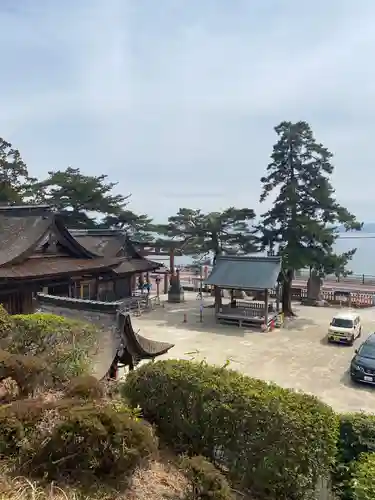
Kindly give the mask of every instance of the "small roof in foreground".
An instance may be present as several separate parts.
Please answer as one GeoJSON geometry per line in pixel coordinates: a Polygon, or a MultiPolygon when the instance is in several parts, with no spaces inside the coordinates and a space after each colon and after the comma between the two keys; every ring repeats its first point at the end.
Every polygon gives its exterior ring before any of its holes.
{"type": "Polygon", "coordinates": [[[232,256],[221,256],[216,259],[216,264],[213,268],[211,273],[204,284],[218,286],[229,289],[243,289],[260,290],[269,289],[275,287],[281,268],[281,257],[232,256]]]}

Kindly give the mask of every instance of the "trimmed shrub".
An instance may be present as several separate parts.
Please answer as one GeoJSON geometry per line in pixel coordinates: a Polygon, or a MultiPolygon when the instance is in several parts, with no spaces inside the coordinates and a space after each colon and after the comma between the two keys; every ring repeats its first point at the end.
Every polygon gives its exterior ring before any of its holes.
{"type": "Polygon", "coordinates": [[[210,459],[213,463],[225,466],[231,479],[242,488],[249,489],[260,497],[294,500],[305,498],[314,490],[318,478],[326,475],[335,458],[337,440],[338,422],[333,410],[315,397],[283,389],[278,386],[244,376],[237,372],[200,363],[185,361],[168,360],[142,366],[130,374],[122,388],[123,394],[135,405],[140,405],[146,418],[157,425],[163,437],[179,452],[202,455],[210,459]]]}
{"type": "Polygon", "coordinates": [[[362,413],[354,413],[340,415],[340,425],[339,438],[337,448],[337,456],[336,465],[333,471],[332,476],[334,489],[340,496],[342,500],[353,500],[353,475],[357,460],[362,454],[375,450],[375,416],[362,413]]]}
{"type": "Polygon", "coordinates": [[[95,479],[101,481],[122,480],[130,477],[135,468],[155,454],[157,450],[157,444],[155,438],[148,428],[125,412],[118,412],[111,406],[97,406],[93,404],[80,407],[67,408],[62,414],[62,419],[56,423],[47,435],[37,435],[33,449],[27,462],[29,471],[38,476],[52,480],[59,480],[66,479],[76,481],[91,482],[95,479]]]}
{"type": "Polygon", "coordinates": [[[234,500],[234,496],[232,493],[228,482],[222,473],[210,462],[202,456],[195,456],[191,458],[185,456],[181,461],[181,468],[191,483],[191,494],[188,496],[193,500],[234,500]]]}
{"type": "Polygon", "coordinates": [[[0,406],[0,453],[4,456],[8,456],[19,455],[21,449],[27,448],[29,435],[34,432],[35,426],[42,417],[45,407],[44,403],[40,400],[24,400],[16,401],[8,405],[0,406]]]}
{"type": "Polygon", "coordinates": [[[375,453],[360,454],[360,456],[354,467],[353,471],[352,488],[354,500],[375,500],[375,453]]]}
{"type": "Polygon", "coordinates": [[[46,359],[49,365],[53,367],[54,380],[61,381],[69,380],[74,377],[89,373],[91,365],[92,353],[96,352],[98,341],[98,331],[94,325],[51,314],[38,313],[26,315],[12,315],[13,330],[6,340],[9,352],[20,354],[36,355],[46,359]]]}
{"type": "Polygon", "coordinates": [[[99,399],[103,397],[105,392],[104,388],[101,384],[95,377],[87,375],[82,375],[84,376],[77,377],[70,381],[65,390],[65,395],[69,398],[74,398],[76,397],[86,399],[99,399]]]}
{"type": "Polygon", "coordinates": [[[5,351],[0,351],[0,380],[11,378],[18,384],[21,394],[26,395],[34,391],[38,387],[44,385],[48,378],[49,372],[46,363],[41,359],[35,356],[28,356],[12,354],[5,351]]]}

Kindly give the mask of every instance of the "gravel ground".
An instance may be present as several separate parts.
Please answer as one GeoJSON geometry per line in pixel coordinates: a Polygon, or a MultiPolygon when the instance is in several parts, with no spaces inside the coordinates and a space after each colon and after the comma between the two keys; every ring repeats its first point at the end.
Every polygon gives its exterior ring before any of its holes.
{"type": "MultiPolygon", "coordinates": [[[[204,308],[202,324],[199,317],[199,304],[194,293],[185,293],[186,302],[182,304],[168,304],[133,320],[135,330],[139,328],[141,334],[149,338],[176,343],[174,347],[165,357],[204,360],[210,363],[222,365],[229,361],[229,367],[258,378],[275,382],[281,386],[291,388],[316,395],[338,411],[363,411],[375,413],[375,387],[353,385],[349,377],[348,368],[355,349],[371,332],[375,331],[375,307],[360,311],[363,327],[362,336],[352,347],[328,344],[326,338],[329,323],[337,308],[318,308],[295,305],[296,318],[287,323],[284,328],[265,333],[215,323],[213,308],[204,308]],[[183,322],[186,313],[187,323],[183,322]]],[[[212,304],[212,297],[207,297],[203,300],[206,306],[212,304]]]]}

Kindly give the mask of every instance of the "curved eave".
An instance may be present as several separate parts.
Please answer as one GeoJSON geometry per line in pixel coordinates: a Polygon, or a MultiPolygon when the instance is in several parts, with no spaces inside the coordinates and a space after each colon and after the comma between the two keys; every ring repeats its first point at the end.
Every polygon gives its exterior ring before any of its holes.
{"type": "Polygon", "coordinates": [[[57,230],[59,236],[59,240],[62,245],[66,247],[75,255],[80,257],[91,258],[97,258],[102,256],[96,253],[90,251],[79,243],[71,234],[64,224],[63,219],[59,215],[55,215],[54,223],[57,230]]]}

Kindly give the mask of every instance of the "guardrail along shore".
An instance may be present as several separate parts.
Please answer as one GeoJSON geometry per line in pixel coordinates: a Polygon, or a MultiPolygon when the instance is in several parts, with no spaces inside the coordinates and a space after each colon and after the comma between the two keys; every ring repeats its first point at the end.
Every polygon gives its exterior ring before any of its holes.
{"type": "MultiPolygon", "coordinates": [[[[353,274],[346,276],[327,275],[324,279],[325,282],[332,282],[353,284],[362,285],[368,285],[375,286],[375,276],[366,274],[357,274],[353,273],[353,274]]],[[[296,271],[295,280],[308,280],[309,276],[309,271],[302,270],[297,272],[296,271]]]]}

